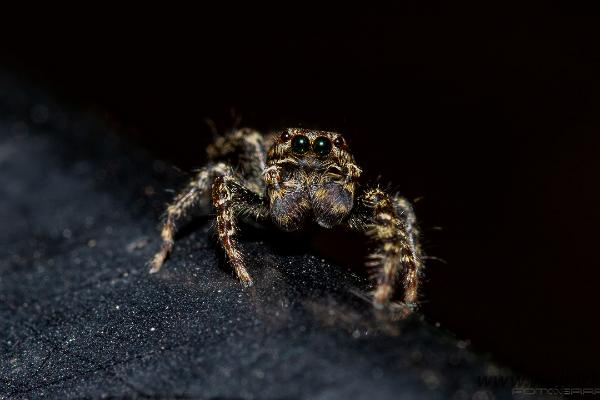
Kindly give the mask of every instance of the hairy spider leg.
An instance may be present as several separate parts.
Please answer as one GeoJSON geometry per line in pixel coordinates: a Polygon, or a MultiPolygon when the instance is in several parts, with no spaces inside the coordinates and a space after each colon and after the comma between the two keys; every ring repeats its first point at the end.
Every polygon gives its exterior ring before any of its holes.
{"type": "Polygon", "coordinates": [[[212,198],[213,204],[216,210],[217,230],[220,242],[224,249],[231,264],[239,279],[244,286],[250,286],[254,283],[245,266],[244,257],[235,238],[237,231],[237,220],[240,215],[251,215],[258,220],[268,218],[268,210],[262,197],[238,183],[233,175],[218,176],[214,181],[212,189],[212,198]]]}
{"type": "Polygon", "coordinates": [[[150,273],[155,273],[159,271],[166,258],[172,250],[174,243],[174,236],[176,232],[176,225],[177,221],[184,217],[190,209],[198,203],[208,191],[211,187],[216,176],[221,176],[228,173],[229,167],[223,163],[209,164],[198,171],[194,178],[187,184],[183,190],[178,193],[173,201],[168,206],[161,223],[161,231],[162,243],[159,251],[155,254],[150,263],[150,273]]]}
{"type": "Polygon", "coordinates": [[[262,134],[254,130],[248,128],[244,128],[233,131],[225,136],[218,137],[207,149],[208,160],[215,161],[232,162],[232,166],[244,177],[244,186],[249,189],[258,194],[264,193],[264,182],[262,176],[263,172],[266,167],[267,157],[264,138],[262,134]]]}
{"type": "Polygon", "coordinates": [[[246,178],[245,186],[249,189],[258,194],[263,192],[264,188],[262,173],[266,163],[266,155],[262,135],[254,130],[244,128],[235,130],[228,134],[217,138],[207,149],[209,163],[198,171],[195,176],[168,206],[161,227],[162,246],[150,262],[150,273],[155,273],[159,271],[165,260],[173,248],[177,221],[184,217],[188,211],[202,199],[210,190],[216,177],[231,174],[232,168],[224,161],[234,161],[233,166],[239,168],[246,178]]]}
{"type": "Polygon", "coordinates": [[[348,221],[348,225],[352,228],[366,233],[376,247],[375,251],[369,256],[368,266],[374,268],[373,277],[377,283],[373,295],[373,303],[376,308],[382,308],[390,301],[398,274],[402,269],[403,275],[404,297],[404,304],[412,310],[416,307],[417,294],[421,262],[414,214],[408,202],[400,197],[392,197],[378,188],[364,190],[359,196],[355,208],[348,221]]]}
{"type": "Polygon", "coordinates": [[[404,222],[403,226],[406,234],[406,243],[404,252],[409,255],[408,261],[403,261],[404,268],[403,271],[404,300],[407,305],[415,304],[417,298],[420,278],[423,270],[422,253],[419,238],[419,231],[414,210],[410,202],[406,198],[396,195],[394,198],[394,206],[398,215],[404,222]]]}

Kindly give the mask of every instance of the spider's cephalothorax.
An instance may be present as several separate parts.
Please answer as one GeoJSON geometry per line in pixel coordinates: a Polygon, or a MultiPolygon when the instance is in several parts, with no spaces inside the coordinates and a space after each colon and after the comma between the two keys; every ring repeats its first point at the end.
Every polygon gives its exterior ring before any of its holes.
{"type": "Polygon", "coordinates": [[[411,309],[415,307],[419,278],[422,267],[415,217],[409,202],[402,197],[389,195],[379,188],[359,188],[357,181],[361,172],[340,133],[291,128],[265,137],[252,129],[239,129],[219,138],[207,149],[209,161],[168,206],[162,227],[163,246],[151,261],[151,272],[157,272],[172,249],[176,222],[209,193],[216,212],[217,229],[220,241],[240,281],[247,286],[253,282],[245,267],[244,258],[236,241],[237,219],[241,216],[251,216],[260,221],[271,219],[280,229],[291,231],[301,228],[304,224],[313,221],[326,229],[341,224],[366,233],[375,246],[367,265],[373,268],[376,286],[373,295],[373,305],[380,308],[389,302],[399,275],[403,284],[405,304],[411,309]]]}
{"type": "Polygon", "coordinates": [[[339,134],[299,129],[289,129],[277,138],[269,151],[265,176],[271,219],[283,230],[297,230],[309,217],[326,229],[339,224],[349,215],[353,206],[356,181],[360,172],[346,146],[343,138],[339,134]]]}

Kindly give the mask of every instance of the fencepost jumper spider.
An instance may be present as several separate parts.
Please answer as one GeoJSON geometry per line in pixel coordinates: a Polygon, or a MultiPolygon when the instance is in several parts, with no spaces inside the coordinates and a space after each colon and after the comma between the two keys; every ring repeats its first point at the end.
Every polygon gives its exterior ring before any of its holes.
{"type": "Polygon", "coordinates": [[[240,282],[247,287],[254,283],[245,265],[245,258],[236,239],[239,218],[251,217],[259,221],[270,221],[283,231],[293,231],[312,221],[325,228],[343,225],[365,233],[374,247],[366,264],[371,269],[375,286],[372,295],[373,305],[380,310],[389,304],[398,282],[402,284],[404,304],[412,311],[416,306],[422,262],[415,216],[411,204],[405,198],[387,193],[377,186],[359,186],[358,182],[361,172],[341,133],[292,128],[265,137],[254,129],[238,129],[218,138],[207,148],[208,162],[167,207],[161,229],[162,245],[150,263],[150,273],[157,273],[173,248],[177,222],[202,199],[209,195],[216,213],[216,224],[219,240],[240,282]]]}

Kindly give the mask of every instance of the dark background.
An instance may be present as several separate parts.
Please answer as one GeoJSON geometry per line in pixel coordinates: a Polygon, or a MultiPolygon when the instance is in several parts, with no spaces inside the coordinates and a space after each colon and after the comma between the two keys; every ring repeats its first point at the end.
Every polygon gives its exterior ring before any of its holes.
{"type": "MultiPolygon", "coordinates": [[[[403,9],[341,15],[338,10],[288,11],[277,15],[249,10],[156,10],[110,11],[91,8],[74,18],[28,17],[7,29],[0,55],[1,67],[56,94],[64,101],[106,117],[125,136],[186,171],[203,164],[205,147],[212,137],[204,118],[212,118],[221,132],[233,126],[232,108],[244,125],[266,130],[292,126],[337,130],[347,135],[358,161],[369,176],[415,200],[427,254],[444,260],[429,259],[422,306],[424,315],[517,371],[541,380],[563,385],[581,381],[600,383],[597,366],[600,352],[596,289],[600,276],[596,250],[600,215],[598,181],[600,140],[596,133],[600,127],[598,27],[597,18],[552,16],[534,20],[446,15],[403,9]]],[[[336,261],[356,267],[362,258],[347,250],[349,240],[316,233],[315,248],[336,261]]]]}

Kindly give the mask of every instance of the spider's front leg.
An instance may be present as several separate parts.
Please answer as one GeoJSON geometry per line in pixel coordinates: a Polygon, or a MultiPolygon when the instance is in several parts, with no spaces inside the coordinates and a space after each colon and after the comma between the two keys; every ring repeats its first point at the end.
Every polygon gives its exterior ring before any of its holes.
{"type": "Polygon", "coordinates": [[[150,262],[150,273],[155,273],[159,271],[166,258],[172,250],[174,243],[174,236],[176,232],[176,223],[187,214],[188,211],[198,203],[210,188],[215,176],[221,176],[227,174],[230,168],[225,163],[217,163],[215,164],[210,164],[199,170],[196,175],[168,206],[161,224],[161,231],[162,243],[160,249],[154,256],[150,262]]]}
{"type": "Polygon", "coordinates": [[[262,197],[238,183],[233,175],[226,175],[215,178],[212,188],[212,200],[216,211],[217,225],[217,229],[220,242],[226,253],[228,258],[241,282],[245,286],[251,286],[253,282],[245,266],[244,257],[235,238],[237,230],[237,218],[241,215],[250,215],[254,217],[258,220],[267,218],[268,214],[268,210],[262,197]]]}
{"type": "Polygon", "coordinates": [[[391,300],[397,275],[401,272],[404,291],[404,303],[412,311],[416,306],[420,271],[422,266],[418,236],[418,232],[415,225],[415,217],[409,202],[400,197],[392,197],[380,189],[366,189],[357,199],[356,205],[348,221],[350,227],[365,232],[376,245],[376,249],[367,265],[375,268],[376,288],[373,295],[373,303],[376,308],[383,308],[391,300]]]}
{"type": "Polygon", "coordinates": [[[266,158],[262,135],[256,131],[248,129],[238,129],[218,138],[207,149],[209,164],[200,170],[196,175],[168,206],[161,225],[162,246],[150,262],[150,273],[155,273],[159,271],[165,260],[173,248],[177,222],[186,215],[188,211],[210,192],[216,177],[230,175],[233,167],[245,176],[245,186],[258,193],[262,192],[263,185],[262,176],[266,158]],[[238,161],[230,165],[231,159],[238,161]]]}

